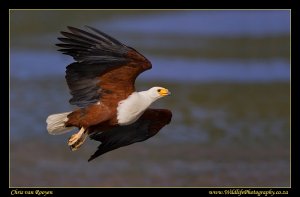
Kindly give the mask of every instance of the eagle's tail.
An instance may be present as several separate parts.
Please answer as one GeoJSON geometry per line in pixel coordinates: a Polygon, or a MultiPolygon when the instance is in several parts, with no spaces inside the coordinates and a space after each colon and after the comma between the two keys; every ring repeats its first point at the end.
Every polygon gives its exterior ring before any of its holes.
{"type": "Polygon", "coordinates": [[[69,131],[70,131],[76,127],[66,127],[65,124],[68,120],[68,118],[67,116],[72,112],[64,112],[66,113],[53,114],[49,116],[48,117],[46,121],[47,123],[47,129],[49,134],[54,135],[58,135],[66,133],[69,131]]]}

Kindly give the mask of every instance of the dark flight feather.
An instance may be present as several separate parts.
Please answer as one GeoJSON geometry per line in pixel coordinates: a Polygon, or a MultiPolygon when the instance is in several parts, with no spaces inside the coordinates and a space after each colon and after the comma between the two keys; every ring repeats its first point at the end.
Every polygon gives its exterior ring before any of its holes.
{"type": "Polygon", "coordinates": [[[88,161],[90,161],[103,154],[118,148],[132,144],[138,142],[144,141],[157,134],[161,128],[170,123],[172,114],[169,110],[163,109],[147,109],[143,115],[135,122],[129,125],[123,126],[118,126],[114,128],[100,133],[95,130],[96,132],[90,136],[91,139],[102,142],[98,147],[97,151],[90,157],[88,161]]]}

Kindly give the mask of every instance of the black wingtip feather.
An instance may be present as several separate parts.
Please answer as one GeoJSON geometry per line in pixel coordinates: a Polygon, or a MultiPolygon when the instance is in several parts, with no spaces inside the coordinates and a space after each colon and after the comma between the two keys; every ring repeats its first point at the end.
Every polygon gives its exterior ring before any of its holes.
{"type": "Polygon", "coordinates": [[[85,27],[97,33],[98,34],[99,34],[107,38],[112,42],[117,45],[119,45],[123,46],[125,44],[123,44],[114,38],[103,32],[95,28],[85,25],[85,27]]]}
{"type": "MultiPolygon", "coordinates": [[[[107,64],[109,60],[113,62],[116,57],[120,58],[121,57],[128,52],[129,49],[115,39],[100,31],[94,28],[87,26],[86,27],[95,33],[92,33],[70,26],[67,27],[70,32],[63,31],[59,32],[66,37],[57,37],[62,43],[57,44],[55,45],[64,49],[68,49],[68,55],[71,55],[77,61],[83,61],[92,59],[93,63],[96,55],[99,57],[99,63],[103,63],[103,57],[105,57],[107,64]]],[[[124,58],[119,59],[120,64],[124,62],[124,58]]]]}
{"type": "Polygon", "coordinates": [[[110,37],[106,36],[103,36],[104,33],[101,32],[99,36],[99,32],[98,34],[94,34],[87,31],[82,30],[77,28],[68,26],[68,29],[74,34],[79,36],[83,36],[84,37],[92,40],[96,43],[100,43],[103,42],[108,45],[112,45],[110,44],[115,43],[110,39],[106,39],[110,37]]]}
{"type": "Polygon", "coordinates": [[[91,156],[88,160],[88,162],[89,162],[95,159],[96,157],[91,156]]]}

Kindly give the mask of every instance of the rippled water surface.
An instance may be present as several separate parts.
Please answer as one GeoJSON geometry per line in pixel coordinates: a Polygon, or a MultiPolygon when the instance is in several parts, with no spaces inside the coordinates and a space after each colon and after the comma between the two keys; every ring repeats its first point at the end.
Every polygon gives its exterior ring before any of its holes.
{"type": "Polygon", "coordinates": [[[85,187],[146,186],[191,186],[195,187],[222,186],[239,186],[278,187],[290,185],[290,42],[289,34],[290,28],[289,11],[209,11],[205,10],[191,11],[75,11],[19,11],[15,10],[11,13],[10,84],[10,186],[81,186],[85,187]],[[144,90],[157,85],[164,86],[171,90],[172,96],[159,100],[153,107],[170,109],[174,114],[171,124],[163,128],[158,135],[144,142],[131,145],[105,154],[92,162],[86,161],[99,144],[89,139],[77,152],[71,152],[66,143],[71,134],[56,136],[48,135],[45,121],[48,115],[71,110],[75,107],[68,104],[70,97],[64,78],[65,66],[72,62],[71,58],[60,54],[54,45],[61,30],[66,30],[67,25],[79,27],[86,25],[94,26],[135,48],[147,57],[154,64],[152,69],[140,75],[136,85],[138,90],[144,90]]]}

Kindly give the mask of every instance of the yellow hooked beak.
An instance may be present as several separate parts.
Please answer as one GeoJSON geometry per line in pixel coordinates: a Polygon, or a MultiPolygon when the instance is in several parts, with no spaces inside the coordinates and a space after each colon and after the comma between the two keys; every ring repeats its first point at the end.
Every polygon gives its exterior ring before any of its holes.
{"type": "Polygon", "coordinates": [[[159,90],[159,94],[162,96],[166,96],[171,94],[171,92],[167,89],[163,88],[159,90]]]}

